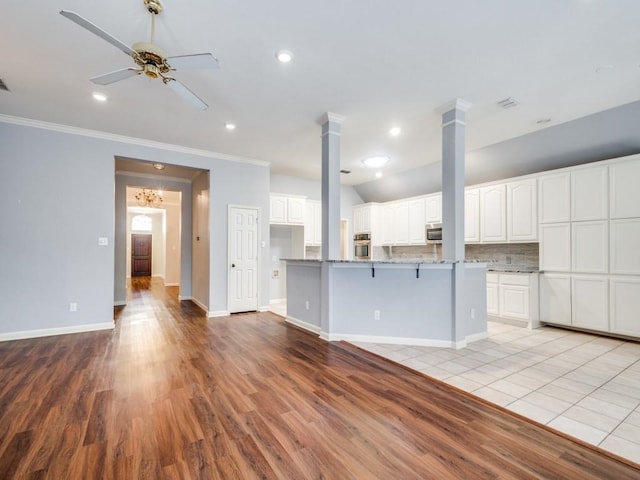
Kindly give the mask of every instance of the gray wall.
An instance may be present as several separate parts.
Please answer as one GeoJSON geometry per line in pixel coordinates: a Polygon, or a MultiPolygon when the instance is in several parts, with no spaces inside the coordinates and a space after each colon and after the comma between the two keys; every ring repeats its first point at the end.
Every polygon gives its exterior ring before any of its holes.
{"type": "MultiPolygon", "coordinates": [[[[0,184],[0,333],[79,326],[112,322],[113,316],[115,265],[123,273],[118,277],[124,279],[126,268],[115,263],[114,223],[116,211],[127,212],[125,195],[114,195],[114,157],[119,156],[199,168],[211,171],[211,210],[210,309],[226,310],[226,290],[227,204],[257,205],[266,213],[269,207],[269,166],[239,163],[143,145],[0,122],[0,163],[2,167],[0,184]],[[97,237],[108,237],[109,246],[98,247],[97,237]],[[78,302],[78,312],[69,312],[69,302],[78,302]]],[[[268,305],[268,250],[261,250],[261,280],[260,305],[268,305]]],[[[268,247],[268,222],[262,222],[260,232],[268,247]]],[[[123,233],[121,249],[127,251],[123,233]]],[[[122,225],[126,227],[126,214],[122,214],[122,225]]]]}

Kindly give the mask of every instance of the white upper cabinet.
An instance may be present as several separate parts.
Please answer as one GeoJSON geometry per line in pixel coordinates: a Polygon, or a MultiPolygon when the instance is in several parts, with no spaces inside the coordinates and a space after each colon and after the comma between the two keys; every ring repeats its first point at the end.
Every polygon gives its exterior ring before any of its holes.
{"type": "Polygon", "coordinates": [[[472,242],[480,242],[480,231],[479,227],[480,223],[480,212],[479,189],[475,188],[476,189],[465,189],[465,222],[464,226],[465,232],[465,242],[471,243],[472,242]]]}
{"type": "Polygon", "coordinates": [[[571,172],[571,221],[607,220],[608,216],[608,189],[607,166],[597,166],[599,167],[588,168],[577,170],[571,172]]]}
{"type": "Polygon", "coordinates": [[[540,254],[539,258],[540,266],[540,270],[545,271],[568,272],[571,270],[571,228],[569,223],[558,223],[554,224],[548,224],[540,225],[540,254]]]}
{"type": "Polygon", "coordinates": [[[299,197],[290,197],[282,195],[274,195],[276,194],[270,196],[270,223],[277,224],[286,224],[303,225],[305,220],[305,198],[299,197]]]}
{"type": "Polygon", "coordinates": [[[442,223],[442,193],[437,193],[426,197],[426,224],[442,223]]]}
{"type": "Polygon", "coordinates": [[[381,222],[381,241],[382,245],[393,245],[395,237],[394,232],[394,224],[393,220],[394,210],[394,205],[392,204],[382,205],[381,222]]]}
{"type": "Polygon", "coordinates": [[[353,208],[354,228],[354,234],[365,233],[371,233],[371,211],[370,206],[366,205],[361,205],[353,208]]]}
{"type": "Polygon", "coordinates": [[[608,264],[609,254],[609,242],[608,221],[592,221],[590,222],[576,222],[571,224],[572,254],[572,271],[583,273],[608,273],[609,268],[608,264]]]}
{"type": "Polygon", "coordinates": [[[631,160],[610,165],[609,169],[610,185],[610,218],[615,219],[621,218],[640,217],[640,159],[631,160]]]}
{"type": "Polygon", "coordinates": [[[507,240],[513,242],[536,241],[538,237],[537,196],[537,188],[536,179],[529,179],[521,181],[507,183],[507,240]]]}
{"type": "Polygon", "coordinates": [[[506,242],[507,238],[506,225],[506,191],[505,184],[501,184],[487,187],[480,188],[480,240],[483,242],[506,242]]]}
{"type": "Polygon", "coordinates": [[[305,211],[304,234],[305,245],[312,246],[320,246],[322,239],[321,231],[322,213],[322,206],[320,201],[306,201],[305,211]]]}
{"type": "Polygon", "coordinates": [[[540,177],[538,181],[539,219],[540,223],[549,223],[566,222],[570,221],[570,202],[571,198],[570,193],[570,175],[568,172],[559,174],[540,177]]]}
{"type": "Polygon", "coordinates": [[[612,220],[610,222],[611,237],[611,273],[616,274],[625,274],[640,275],[640,218],[612,220]]]}
{"type": "Polygon", "coordinates": [[[426,203],[424,198],[408,201],[408,240],[410,244],[425,244],[425,233],[426,203]]]}
{"type": "Polygon", "coordinates": [[[394,245],[405,245],[409,244],[409,203],[405,201],[406,202],[400,202],[394,205],[393,214],[393,221],[394,245]]]}

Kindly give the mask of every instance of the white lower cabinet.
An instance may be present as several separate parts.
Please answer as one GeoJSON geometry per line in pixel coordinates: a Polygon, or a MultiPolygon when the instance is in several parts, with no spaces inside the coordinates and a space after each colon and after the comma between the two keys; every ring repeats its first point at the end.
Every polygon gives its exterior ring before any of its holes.
{"type": "Polygon", "coordinates": [[[573,275],[571,278],[571,300],[572,322],[573,326],[592,330],[609,331],[609,311],[608,298],[609,296],[608,277],[604,276],[591,276],[573,275]]]}
{"type": "Polygon", "coordinates": [[[640,277],[611,277],[609,281],[610,291],[610,326],[611,332],[625,335],[636,336],[640,336],[640,277]]]}
{"type": "Polygon", "coordinates": [[[567,274],[544,273],[540,275],[539,283],[540,297],[540,307],[539,309],[540,321],[548,323],[563,325],[571,325],[572,321],[572,315],[571,308],[572,304],[571,297],[571,276],[567,274]]]}
{"type": "Polygon", "coordinates": [[[537,307],[538,303],[537,274],[504,272],[496,273],[488,272],[487,277],[487,314],[509,319],[520,320],[526,322],[529,328],[538,326],[539,322],[537,307]]]}

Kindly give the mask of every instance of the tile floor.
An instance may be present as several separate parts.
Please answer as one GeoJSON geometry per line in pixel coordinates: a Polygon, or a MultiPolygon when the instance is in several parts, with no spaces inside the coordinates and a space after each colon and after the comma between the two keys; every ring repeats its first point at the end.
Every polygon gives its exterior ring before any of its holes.
{"type": "Polygon", "coordinates": [[[441,380],[529,418],[634,461],[640,464],[640,343],[626,341],[549,327],[532,330],[489,321],[487,339],[475,342],[460,350],[383,344],[357,343],[360,347],[441,380]]]}

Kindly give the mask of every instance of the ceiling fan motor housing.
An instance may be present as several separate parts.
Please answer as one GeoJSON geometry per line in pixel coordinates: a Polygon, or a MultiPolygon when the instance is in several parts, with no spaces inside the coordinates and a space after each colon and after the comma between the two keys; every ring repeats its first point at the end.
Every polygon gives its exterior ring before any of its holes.
{"type": "Polygon", "coordinates": [[[170,66],[166,63],[167,54],[164,50],[155,44],[143,42],[139,42],[132,45],[132,49],[138,54],[134,58],[134,60],[143,70],[146,75],[152,78],[157,78],[157,77],[167,73],[171,70],[170,66]]]}
{"type": "Polygon", "coordinates": [[[159,14],[162,10],[163,8],[159,0],[144,0],[145,7],[146,7],[149,12],[155,15],[159,14]]]}

